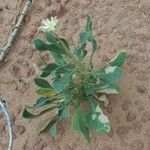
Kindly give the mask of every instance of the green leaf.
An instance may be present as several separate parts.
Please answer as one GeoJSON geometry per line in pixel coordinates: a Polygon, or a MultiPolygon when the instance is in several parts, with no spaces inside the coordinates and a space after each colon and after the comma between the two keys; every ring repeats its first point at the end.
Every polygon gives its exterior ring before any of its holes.
{"type": "Polygon", "coordinates": [[[54,80],[53,85],[54,89],[59,93],[63,91],[65,87],[66,88],[68,86],[72,79],[73,73],[73,71],[71,70],[69,71],[63,75],[64,76],[58,79],[54,80]]]}
{"type": "Polygon", "coordinates": [[[90,118],[89,116],[88,126],[97,132],[104,133],[108,133],[110,130],[110,122],[106,123],[103,123],[97,118],[101,115],[97,116],[94,116],[97,114],[93,114],[94,117],[96,117],[94,121],[92,118],[92,113],[90,118]]]}
{"type": "Polygon", "coordinates": [[[27,119],[31,119],[35,118],[35,115],[34,115],[29,112],[28,111],[26,108],[23,110],[22,117],[27,119]]]}
{"type": "Polygon", "coordinates": [[[50,44],[52,45],[48,45],[47,50],[51,52],[60,53],[60,54],[67,55],[64,49],[64,47],[63,49],[60,45],[59,47],[59,44],[55,45],[56,44],[50,44]]]}
{"type": "Polygon", "coordinates": [[[92,44],[92,46],[93,54],[95,52],[97,48],[97,44],[95,39],[94,38],[93,36],[91,40],[92,44]]]}
{"type": "Polygon", "coordinates": [[[68,72],[74,68],[69,64],[65,64],[67,65],[63,65],[58,67],[53,71],[51,73],[52,78],[57,80],[59,78],[63,75],[61,74],[64,74],[68,72]]]}
{"type": "Polygon", "coordinates": [[[68,50],[68,46],[69,46],[66,40],[62,38],[57,37],[56,34],[55,34],[52,32],[46,32],[45,34],[47,39],[51,44],[52,42],[51,47],[52,48],[47,49],[53,51],[54,48],[56,52],[64,55],[68,55],[69,54],[65,51],[68,50]]]}
{"type": "Polygon", "coordinates": [[[64,119],[68,117],[69,117],[69,113],[66,107],[64,107],[64,108],[59,110],[58,113],[58,117],[59,115],[60,119],[64,119]]]}
{"type": "Polygon", "coordinates": [[[55,125],[58,120],[58,116],[57,115],[52,118],[49,118],[43,122],[41,127],[38,129],[38,133],[46,132],[47,131],[54,125],[55,125]]]}
{"type": "Polygon", "coordinates": [[[40,88],[36,90],[36,93],[39,95],[47,97],[52,96],[54,96],[58,94],[51,88],[40,88]]]}
{"type": "Polygon", "coordinates": [[[70,49],[69,46],[69,45],[66,39],[62,38],[60,38],[61,42],[63,42],[63,45],[66,47],[64,48],[70,49]]]}
{"type": "Polygon", "coordinates": [[[75,48],[74,53],[76,57],[80,60],[84,60],[83,59],[86,55],[87,54],[87,50],[85,49],[85,45],[80,46],[82,47],[75,48]]]}
{"type": "Polygon", "coordinates": [[[121,68],[116,66],[111,67],[113,66],[108,66],[107,68],[106,66],[104,73],[100,73],[99,76],[102,81],[106,83],[110,83],[120,79],[123,73],[121,68]]]}
{"type": "Polygon", "coordinates": [[[49,108],[44,110],[37,114],[36,115],[29,112],[26,108],[23,110],[22,117],[28,119],[32,119],[42,116],[44,114],[57,108],[57,106],[53,106],[55,107],[51,107],[49,108]]]}
{"type": "Polygon", "coordinates": [[[61,65],[65,65],[66,63],[66,62],[61,54],[55,52],[51,52],[51,53],[55,60],[56,64],[61,65]]]}
{"type": "Polygon", "coordinates": [[[58,66],[58,65],[54,63],[51,63],[49,64],[44,68],[41,70],[43,71],[41,75],[41,77],[46,77],[51,74],[51,72],[55,70],[58,66]]]}
{"type": "Polygon", "coordinates": [[[55,137],[57,133],[57,130],[56,125],[54,125],[49,129],[51,130],[49,130],[52,137],[55,137]]]}
{"type": "Polygon", "coordinates": [[[33,41],[34,45],[36,48],[37,49],[41,51],[44,51],[48,49],[48,46],[51,45],[37,38],[36,37],[33,41]]]}
{"type": "Polygon", "coordinates": [[[87,120],[87,125],[91,128],[95,130],[97,132],[106,133],[110,131],[110,123],[107,116],[103,114],[103,112],[98,103],[96,102],[94,97],[92,96],[88,96],[88,100],[90,103],[90,109],[87,116],[88,116],[86,122],[87,120]]]}
{"type": "Polygon", "coordinates": [[[87,141],[89,142],[90,140],[89,136],[89,132],[88,128],[84,125],[82,120],[80,114],[79,110],[76,110],[73,115],[72,118],[71,122],[72,124],[73,129],[82,134],[87,141]]]}
{"type": "Polygon", "coordinates": [[[92,31],[92,18],[89,14],[87,17],[86,26],[86,31],[90,32],[91,33],[89,39],[89,40],[92,44],[92,47],[93,53],[96,51],[97,45],[96,41],[93,36],[92,31]]]}
{"type": "Polygon", "coordinates": [[[120,92],[120,89],[116,84],[112,83],[107,84],[101,83],[97,84],[94,84],[96,85],[90,86],[85,84],[84,87],[84,92],[87,96],[90,95],[94,94],[95,93],[99,93],[112,94],[116,94],[120,92]]]}
{"type": "Polygon", "coordinates": [[[64,97],[64,103],[67,104],[72,100],[73,94],[68,90],[64,91],[62,93],[64,97]]]}
{"type": "Polygon", "coordinates": [[[119,67],[123,65],[126,57],[126,52],[127,51],[123,50],[122,51],[118,53],[116,57],[115,57],[107,63],[110,65],[113,66],[118,66],[119,67]]]}
{"type": "Polygon", "coordinates": [[[100,87],[102,88],[98,90],[98,92],[108,94],[116,94],[120,92],[120,90],[119,86],[118,86],[115,84],[110,84],[108,85],[100,87]]]}
{"type": "Polygon", "coordinates": [[[85,44],[88,40],[90,36],[90,32],[84,31],[86,32],[81,32],[80,35],[80,44],[81,46],[85,44]]]}
{"type": "Polygon", "coordinates": [[[72,69],[74,68],[69,64],[65,64],[67,65],[63,65],[56,68],[52,73],[55,74],[63,74],[71,70],[72,69]]]}
{"type": "Polygon", "coordinates": [[[54,101],[55,99],[52,97],[42,97],[38,99],[37,100],[35,106],[36,106],[40,107],[50,103],[54,101]]]}
{"type": "Polygon", "coordinates": [[[34,81],[36,85],[42,88],[53,88],[51,86],[46,80],[38,78],[35,78],[34,81]]]}
{"type": "Polygon", "coordinates": [[[47,50],[51,52],[52,53],[57,53],[65,55],[67,55],[66,51],[64,49],[61,45],[60,43],[52,44],[51,44],[47,41],[45,41],[45,42],[39,39],[34,39],[33,42],[35,46],[38,50],[43,51],[47,50]]]}
{"type": "Polygon", "coordinates": [[[91,31],[92,29],[92,18],[89,14],[87,17],[86,24],[86,31],[91,31]]]}
{"type": "Polygon", "coordinates": [[[49,42],[53,44],[57,44],[59,40],[58,36],[57,38],[56,36],[53,32],[49,31],[51,32],[46,32],[45,34],[46,38],[49,42]]]}

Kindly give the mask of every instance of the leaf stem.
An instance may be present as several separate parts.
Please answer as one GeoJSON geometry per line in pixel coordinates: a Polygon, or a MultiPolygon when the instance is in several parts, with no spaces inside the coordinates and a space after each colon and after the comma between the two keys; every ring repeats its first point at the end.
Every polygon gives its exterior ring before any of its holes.
{"type": "Polygon", "coordinates": [[[9,139],[8,150],[12,150],[13,140],[13,134],[11,121],[7,110],[5,105],[4,100],[0,99],[0,111],[4,114],[4,118],[6,119],[8,127],[9,139]]]}
{"type": "Polygon", "coordinates": [[[27,12],[29,7],[31,6],[32,2],[32,0],[27,0],[27,1],[24,7],[23,11],[22,11],[17,23],[16,24],[12,29],[8,38],[6,45],[2,48],[0,48],[0,62],[3,61],[3,60],[5,56],[8,52],[10,50],[10,46],[11,47],[18,32],[20,28],[20,26],[21,26],[25,16],[27,12]]]}

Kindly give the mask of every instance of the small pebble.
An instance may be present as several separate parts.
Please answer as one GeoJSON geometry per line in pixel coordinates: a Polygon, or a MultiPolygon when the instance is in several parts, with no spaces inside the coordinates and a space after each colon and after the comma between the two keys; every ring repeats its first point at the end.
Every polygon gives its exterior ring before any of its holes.
{"type": "Polygon", "coordinates": [[[129,111],[127,115],[127,118],[126,118],[128,122],[132,122],[136,119],[137,115],[132,111],[129,111]]]}

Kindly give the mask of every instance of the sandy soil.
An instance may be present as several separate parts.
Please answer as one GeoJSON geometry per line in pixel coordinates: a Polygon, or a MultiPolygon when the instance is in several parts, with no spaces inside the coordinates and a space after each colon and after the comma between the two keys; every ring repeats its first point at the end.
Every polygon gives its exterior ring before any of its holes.
{"type": "MultiPolygon", "coordinates": [[[[8,105],[14,126],[14,133],[15,137],[13,150],[18,150],[150,150],[150,0],[34,0],[30,12],[26,17],[20,32],[11,50],[4,63],[0,65],[0,97],[5,99],[8,105]],[[59,26],[58,32],[65,36],[70,42],[72,44],[77,42],[78,35],[85,21],[85,16],[91,13],[94,17],[94,31],[98,44],[98,49],[94,59],[97,67],[100,66],[119,50],[122,49],[127,49],[127,58],[126,63],[124,66],[124,75],[119,84],[125,90],[119,95],[115,95],[109,96],[111,103],[107,109],[108,115],[111,121],[113,130],[108,134],[96,134],[91,131],[91,144],[86,144],[82,137],[75,133],[71,128],[68,120],[64,121],[59,127],[59,133],[55,139],[51,138],[48,133],[39,135],[37,134],[36,130],[40,125],[42,119],[40,119],[29,121],[24,120],[20,117],[20,113],[23,106],[27,104],[33,104],[36,98],[34,85],[32,81],[35,76],[33,65],[37,60],[37,53],[32,44],[32,40],[42,19],[48,17],[58,15],[61,22],[59,26]]],[[[20,0],[0,0],[0,46],[4,45],[9,33],[10,28],[19,10],[19,4],[20,0]]],[[[5,150],[7,145],[6,135],[7,135],[5,124],[1,116],[0,118],[0,150],[5,150]]]]}

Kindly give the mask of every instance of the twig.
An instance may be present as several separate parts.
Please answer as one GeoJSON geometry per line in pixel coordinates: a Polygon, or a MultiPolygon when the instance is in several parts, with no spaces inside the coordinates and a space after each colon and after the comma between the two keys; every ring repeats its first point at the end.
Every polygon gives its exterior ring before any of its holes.
{"type": "Polygon", "coordinates": [[[6,119],[8,127],[9,139],[8,150],[12,150],[13,140],[13,133],[11,121],[7,110],[5,105],[5,101],[1,99],[0,100],[0,112],[2,112],[4,116],[5,120],[6,119]]]}
{"type": "Polygon", "coordinates": [[[12,29],[8,38],[6,45],[2,48],[0,48],[0,62],[3,61],[4,58],[7,53],[12,45],[13,42],[19,30],[22,23],[27,12],[29,7],[31,6],[32,2],[32,0],[27,0],[27,1],[21,14],[19,18],[17,23],[16,24],[12,29]]]}

